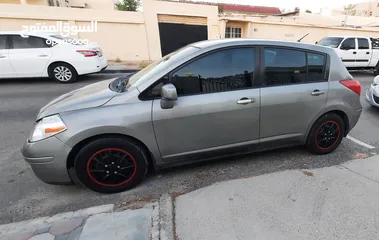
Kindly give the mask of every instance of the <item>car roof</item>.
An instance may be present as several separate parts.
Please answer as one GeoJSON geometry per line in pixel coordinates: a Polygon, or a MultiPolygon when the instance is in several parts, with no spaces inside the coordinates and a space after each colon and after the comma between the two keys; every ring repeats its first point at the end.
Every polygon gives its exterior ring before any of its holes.
{"type": "Polygon", "coordinates": [[[277,46],[288,47],[299,48],[316,51],[327,53],[329,53],[334,50],[327,47],[319,45],[303,43],[299,42],[281,41],[276,40],[256,39],[240,38],[236,39],[232,39],[226,38],[228,39],[207,40],[194,43],[189,45],[197,48],[204,49],[218,48],[234,46],[247,45],[260,45],[277,46]]]}
{"type": "Polygon", "coordinates": [[[324,38],[358,38],[356,37],[361,38],[371,38],[373,37],[364,36],[354,35],[356,36],[350,35],[348,36],[327,36],[324,38]]]}

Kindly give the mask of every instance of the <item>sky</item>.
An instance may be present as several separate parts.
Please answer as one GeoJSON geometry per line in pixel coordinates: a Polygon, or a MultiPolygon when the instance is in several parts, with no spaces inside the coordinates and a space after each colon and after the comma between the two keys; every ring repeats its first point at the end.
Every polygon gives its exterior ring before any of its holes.
{"type": "Polygon", "coordinates": [[[259,6],[269,6],[282,8],[287,9],[293,9],[296,7],[300,7],[301,11],[308,9],[314,12],[320,12],[320,8],[343,8],[344,5],[352,4],[362,2],[368,2],[371,0],[266,0],[262,1],[252,0],[195,0],[198,1],[210,1],[212,2],[240,4],[259,6]]]}

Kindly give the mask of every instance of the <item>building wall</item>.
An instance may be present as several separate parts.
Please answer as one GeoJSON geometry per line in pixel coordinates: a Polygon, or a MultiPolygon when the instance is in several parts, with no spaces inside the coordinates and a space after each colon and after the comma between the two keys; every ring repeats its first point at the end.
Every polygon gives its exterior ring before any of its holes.
{"type": "Polygon", "coordinates": [[[0,4],[19,4],[22,2],[19,0],[0,0],[0,4]]]}
{"type": "MultiPolygon", "coordinates": [[[[208,39],[225,38],[225,27],[230,26],[238,26],[244,29],[241,37],[295,41],[308,33],[310,33],[302,42],[313,43],[328,35],[358,35],[379,37],[379,31],[371,29],[353,29],[333,27],[338,26],[339,20],[334,23],[327,19],[323,21],[318,18],[304,16],[294,17],[242,17],[218,18],[218,7],[186,3],[178,3],[150,0],[143,0],[143,12],[127,12],[114,10],[69,8],[61,8],[45,6],[31,5],[0,4],[0,31],[12,31],[23,30],[23,26],[29,26],[38,24],[56,25],[58,21],[67,22],[71,25],[81,26],[89,25],[91,21],[97,21],[99,31],[92,33],[79,33],[78,37],[93,42],[97,43],[101,46],[106,57],[111,60],[119,59],[127,61],[134,61],[155,60],[161,58],[161,50],[158,23],[158,15],[170,15],[193,16],[200,18],[205,18],[208,29],[208,39]]],[[[373,21],[369,17],[367,21],[373,21]]]]}
{"type": "Polygon", "coordinates": [[[27,0],[27,3],[33,5],[47,5],[47,0],[27,0]]]}

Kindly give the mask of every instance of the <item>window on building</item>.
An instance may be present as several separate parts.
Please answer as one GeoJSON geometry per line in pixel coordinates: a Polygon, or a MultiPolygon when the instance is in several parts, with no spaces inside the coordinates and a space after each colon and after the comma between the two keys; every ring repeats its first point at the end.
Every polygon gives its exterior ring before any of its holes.
{"type": "Polygon", "coordinates": [[[2,35],[1,37],[0,35],[0,50],[5,49],[7,49],[7,37],[6,35],[2,35]]]}
{"type": "Polygon", "coordinates": [[[302,51],[288,49],[274,48],[264,48],[265,66],[265,72],[264,76],[265,81],[262,85],[270,86],[291,84],[311,82],[322,81],[324,80],[325,63],[326,59],[324,55],[321,54],[309,53],[302,51]]]}
{"type": "Polygon", "coordinates": [[[23,37],[20,35],[14,35],[13,37],[12,35],[13,43],[13,48],[16,49],[21,49],[40,48],[45,48],[49,47],[47,44],[45,39],[38,37],[31,36],[27,37],[23,37]]]}
{"type": "Polygon", "coordinates": [[[239,48],[237,49],[228,49],[215,52],[207,55],[190,63],[172,74],[171,84],[174,84],[177,89],[178,95],[190,95],[194,94],[218,92],[243,89],[252,87],[252,81],[254,73],[255,48],[239,48]]]}
{"type": "Polygon", "coordinates": [[[360,38],[358,38],[358,49],[369,49],[369,44],[368,39],[360,38]]]}
{"type": "Polygon", "coordinates": [[[226,27],[225,36],[227,38],[241,38],[242,36],[242,28],[234,27],[226,27]]]}

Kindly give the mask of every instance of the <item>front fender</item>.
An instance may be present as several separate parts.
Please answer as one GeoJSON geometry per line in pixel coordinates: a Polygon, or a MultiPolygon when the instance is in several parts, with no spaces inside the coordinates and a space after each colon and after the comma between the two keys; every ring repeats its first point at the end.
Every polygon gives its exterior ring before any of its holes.
{"type": "Polygon", "coordinates": [[[147,101],[138,103],[106,106],[72,112],[66,112],[61,114],[61,117],[67,126],[67,130],[57,135],[57,138],[72,148],[83,140],[96,136],[106,134],[119,134],[131,137],[137,139],[147,146],[157,164],[163,164],[155,137],[153,126],[151,120],[151,102],[147,101]]]}

